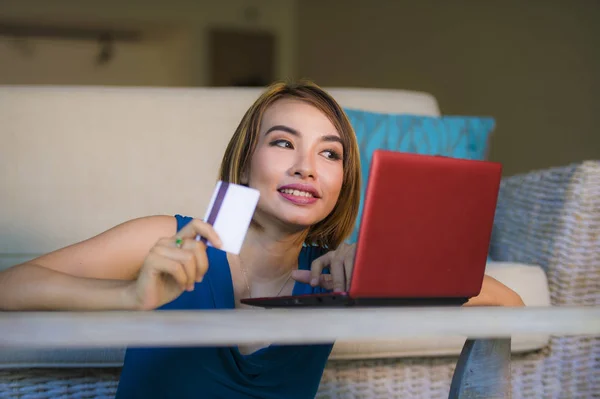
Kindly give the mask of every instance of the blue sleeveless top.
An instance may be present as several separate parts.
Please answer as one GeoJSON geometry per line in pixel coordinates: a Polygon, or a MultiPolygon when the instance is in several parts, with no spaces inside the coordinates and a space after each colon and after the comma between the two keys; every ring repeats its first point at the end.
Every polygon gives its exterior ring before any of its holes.
{"type": "MultiPolygon", "coordinates": [[[[315,398],[326,362],[333,347],[332,343],[320,345],[280,345],[274,344],[247,355],[242,355],[237,347],[203,347],[127,348],[116,396],[117,399],[188,398],[224,398],[301,399],[315,398]]],[[[185,291],[173,301],[162,306],[160,310],[203,309],[233,309],[235,305],[232,279],[225,252],[208,246],[207,251],[209,268],[202,282],[196,284],[193,292],[185,291]]],[[[310,269],[311,262],[326,252],[317,247],[303,247],[299,256],[299,269],[310,269]]],[[[326,290],[296,281],[293,291],[295,295],[322,292],[326,290]]],[[[176,215],[178,231],[193,218],[176,215]]]]}

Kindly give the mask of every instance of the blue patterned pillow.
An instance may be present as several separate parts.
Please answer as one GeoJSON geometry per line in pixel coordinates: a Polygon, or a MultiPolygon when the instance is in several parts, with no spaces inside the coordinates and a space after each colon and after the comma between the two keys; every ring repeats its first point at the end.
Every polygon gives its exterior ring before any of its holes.
{"type": "Polygon", "coordinates": [[[361,201],[358,216],[354,230],[347,242],[355,243],[358,236],[358,228],[362,212],[364,196],[372,154],[375,149],[382,149],[431,155],[440,155],[466,159],[485,160],[489,138],[495,126],[494,118],[486,117],[452,116],[425,116],[406,114],[387,114],[364,111],[346,108],[345,111],[356,133],[360,152],[362,176],[361,201]]]}

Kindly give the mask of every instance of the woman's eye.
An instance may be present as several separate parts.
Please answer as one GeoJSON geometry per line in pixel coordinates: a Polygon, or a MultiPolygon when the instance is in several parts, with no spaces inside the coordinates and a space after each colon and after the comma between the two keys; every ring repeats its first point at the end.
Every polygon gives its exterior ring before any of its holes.
{"type": "Polygon", "coordinates": [[[290,141],[281,139],[280,140],[276,140],[270,143],[271,146],[278,146],[284,148],[293,148],[292,144],[290,141]]]}
{"type": "Polygon", "coordinates": [[[333,160],[337,160],[341,159],[341,157],[339,153],[337,151],[333,150],[326,150],[322,153],[324,153],[326,157],[333,160]]]}

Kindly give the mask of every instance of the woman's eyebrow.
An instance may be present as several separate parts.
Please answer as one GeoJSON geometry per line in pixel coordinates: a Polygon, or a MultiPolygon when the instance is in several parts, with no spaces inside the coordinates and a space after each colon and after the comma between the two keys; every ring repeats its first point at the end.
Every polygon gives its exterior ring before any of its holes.
{"type": "Polygon", "coordinates": [[[335,135],[326,135],[321,138],[322,141],[329,142],[337,142],[343,145],[342,139],[339,136],[335,135]]]}
{"type": "Polygon", "coordinates": [[[290,127],[283,125],[277,125],[273,126],[266,131],[265,136],[269,134],[270,132],[278,130],[284,131],[297,136],[299,135],[299,132],[296,130],[290,127]]]}
{"type": "MultiPolygon", "coordinates": [[[[275,125],[270,128],[265,132],[265,136],[269,134],[270,132],[278,130],[287,132],[298,137],[300,134],[297,130],[285,125],[275,125]]],[[[327,142],[337,142],[341,144],[343,144],[343,143],[340,137],[336,135],[326,135],[321,137],[321,140],[327,142]]]]}

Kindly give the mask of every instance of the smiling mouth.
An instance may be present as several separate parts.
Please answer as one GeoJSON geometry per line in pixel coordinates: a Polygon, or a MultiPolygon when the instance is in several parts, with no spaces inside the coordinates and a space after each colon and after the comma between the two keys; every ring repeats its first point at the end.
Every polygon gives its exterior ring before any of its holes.
{"type": "Polygon", "coordinates": [[[280,189],[279,192],[290,195],[301,197],[312,198],[316,198],[312,193],[305,191],[293,189],[280,189]]]}

